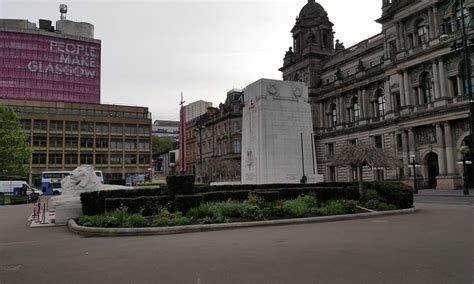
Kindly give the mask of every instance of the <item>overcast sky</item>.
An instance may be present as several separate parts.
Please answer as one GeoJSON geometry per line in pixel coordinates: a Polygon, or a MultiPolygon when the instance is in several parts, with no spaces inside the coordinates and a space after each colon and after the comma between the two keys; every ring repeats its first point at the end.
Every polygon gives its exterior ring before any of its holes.
{"type": "MultiPolygon", "coordinates": [[[[41,18],[55,21],[59,19],[59,3],[68,4],[67,19],[92,23],[95,27],[95,37],[102,40],[101,103],[116,104],[125,104],[149,107],[154,119],[178,120],[180,93],[183,92],[186,104],[200,99],[213,102],[214,107],[225,100],[227,91],[233,88],[243,88],[260,78],[281,79],[281,72],[277,70],[282,66],[284,53],[292,43],[291,30],[295,22],[295,18],[308,0],[157,0],[153,1],[75,0],[0,0],[0,18],[27,19],[36,23],[41,18]]],[[[380,32],[382,27],[374,21],[381,15],[381,0],[319,0],[334,25],[335,37],[343,42],[346,48],[380,32]]]]}

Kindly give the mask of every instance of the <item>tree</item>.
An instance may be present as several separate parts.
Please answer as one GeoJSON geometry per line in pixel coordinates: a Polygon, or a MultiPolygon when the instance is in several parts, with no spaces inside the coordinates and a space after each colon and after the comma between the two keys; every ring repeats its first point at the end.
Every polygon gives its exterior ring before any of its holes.
{"type": "Polygon", "coordinates": [[[383,167],[386,168],[395,168],[401,166],[399,159],[390,153],[384,152],[382,148],[378,148],[371,144],[358,143],[356,144],[349,144],[337,154],[334,159],[334,166],[348,166],[358,169],[359,181],[359,198],[361,202],[364,200],[363,185],[363,167],[367,166],[373,168],[383,167]]]}
{"type": "Polygon", "coordinates": [[[170,137],[164,137],[152,136],[152,148],[153,154],[155,154],[167,152],[178,148],[178,143],[174,138],[170,137]]]}
{"type": "Polygon", "coordinates": [[[28,173],[29,167],[29,162],[31,154],[31,149],[28,143],[25,135],[22,131],[19,120],[15,113],[9,108],[0,106],[0,177],[24,176],[28,173]]]}

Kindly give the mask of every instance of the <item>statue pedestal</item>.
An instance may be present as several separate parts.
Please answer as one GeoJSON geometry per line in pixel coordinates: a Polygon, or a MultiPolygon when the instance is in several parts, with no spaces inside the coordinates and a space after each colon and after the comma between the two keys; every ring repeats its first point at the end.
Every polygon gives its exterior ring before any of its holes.
{"type": "Polygon", "coordinates": [[[73,199],[68,199],[57,203],[55,207],[55,221],[56,225],[67,225],[68,220],[71,219],[75,219],[79,218],[82,214],[82,206],[81,202],[79,198],[75,198],[73,199]]]}

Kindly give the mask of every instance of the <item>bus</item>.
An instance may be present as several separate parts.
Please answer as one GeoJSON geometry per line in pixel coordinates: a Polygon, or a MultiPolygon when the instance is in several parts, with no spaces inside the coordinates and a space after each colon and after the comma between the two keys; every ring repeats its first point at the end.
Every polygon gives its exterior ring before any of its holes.
{"type": "MultiPolygon", "coordinates": [[[[61,183],[60,183],[62,179],[70,175],[71,171],[48,171],[46,172],[42,172],[41,179],[41,184],[43,193],[53,195],[58,195],[62,193],[61,183]]],[[[98,177],[102,184],[103,182],[104,184],[104,180],[103,176],[102,171],[95,171],[96,176],[98,177]]]]}

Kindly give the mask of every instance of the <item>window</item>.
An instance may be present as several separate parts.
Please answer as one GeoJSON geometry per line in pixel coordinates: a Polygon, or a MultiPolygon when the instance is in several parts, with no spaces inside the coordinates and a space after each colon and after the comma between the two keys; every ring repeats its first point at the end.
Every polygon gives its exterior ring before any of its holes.
{"type": "Polygon", "coordinates": [[[140,140],[139,143],[139,150],[144,151],[149,151],[150,149],[150,142],[145,140],[140,140]]]}
{"type": "Polygon", "coordinates": [[[107,165],[108,163],[108,154],[96,154],[96,160],[95,164],[98,165],[107,165]]]}
{"type": "Polygon", "coordinates": [[[334,157],[335,152],[335,148],[334,143],[330,143],[328,144],[327,145],[327,157],[334,157]]]}
{"type": "Polygon", "coordinates": [[[42,165],[46,164],[46,154],[38,153],[33,153],[32,158],[32,164],[35,165],[42,165]]]}
{"type": "Polygon", "coordinates": [[[123,141],[118,139],[115,139],[111,140],[111,150],[117,150],[122,151],[123,149],[123,141]]]}
{"type": "Polygon", "coordinates": [[[403,148],[402,135],[403,134],[397,134],[396,137],[397,145],[396,143],[397,151],[400,152],[401,152],[403,148]]]}
{"type": "Polygon", "coordinates": [[[125,134],[128,135],[136,135],[137,133],[137,129],[136,125],[126,125],[125,128],[125,134]]]}
{"type": "Polygon", "coordinates": [[[45,136],[39,136],[35,135],[33,138],[33,147],[38,148],[43,148],[47,147],[47,137],[45,136]]]}
{"type": "Polygon", "coordinates": [[[47,121],[45,120],[35,120],[34,123],[33,129],[35,132],[38,131],[47,131],[47,121]]]}
{"type": "Polygon", "coordinates": [[[383,181],[384,179],[384,170],[382,169],[376,169],[375,172],[375,180],[378,181],[383,181]]]}
{"type": "Polygon", "coordinates": [[[66,137],[65,140],[65,148],[72,149],[70,148],[77,149],[78,145],[78,138],[72,137],[66,137]]]}
{"type": "Polygon", "coordinates": [[[123,135],[123,125],[121,124],[112,124],[111,127],[111,134],[114,135],[123,135]]]}
{"type": "Polygon", "coordinates": [[[108,124],[98,123],[96,125],[96,134],[98,134],[107,135],[109,131],[109,129],[108,124]]]}
{"type": "Polygon", "coordinates": [[[81,133],[93,133],[94,131],[94,123],[92,122],[81,122],[81,133]]]}
{"type": "Polygon", "coordinates": [[[385,97],[382,90],[379,90],[379,91],[376,96],[376,115],[379,117],[383,118],[385,114],[385,97]]]}
{"type": "Polygon", "coordinates": [[[121,154],[112,154],[110,157],[110,164],[113,165],[122,165],[122,158],[123,158],[121,154]]]}
{"type": "Polygon", "coordinates": [[[352,101],[351,111],[352,113],[352,121],[355,122],[359,121],[360,117],[360,107],[358,99],[358,97],[354,97],[352,101]]]}
{"type": "Polygon", "coordinates": [[[125,149],[128,150],[135,150],[137,149],[136,140],[126,140],[125,143],[125,149]]]}
{"type": "Polygon", "coordinates": [[[397,49],[396,41],[393,41],[389,43],[390,48],[389,49],[391,60],[394,61],[396,59],[397,49]]]}
{"type": "Polygon", "coordinates": [[[425,23],[424,20],[422,20],[418,22],[417,29],[417,34],[418,44],[420,44],[424,43],[428,41],[428,27],[425,23]]]}
{"type": "Polygon", "coordinates": [[[62,148],[63,146],[63,138],[61,137],[49,137],[49,147],[52,148],[62,148]]]}
{"type": "Polygon", "coordinates": [[[394,102],[394,109],[397,113],[398,112],[401,110],[401,102],[400,93],[398,92],[394,93],[393,92],[394,102]]]}
{"type": "Polygon", "coordinates": [[[241,153],[241,141],[239,140],[234,140],[233,143],[233,153],[241,153]]]}
{"type": "Polygon", "coordinates": [[[379,136],[374,136],[374,143],[375,147],[382,149],[383,147],[383,140],[381,135],[379,136]]]}
{"type": "Polygon", "coordinates": [[[63,130],[63,121],[50,121],[50,131],[55,131],[62,132],[63,130]]]}
{"type": "Polygon", "coordinates": [[[79,126],[78,122],[72,121],[66,121],[65,128],[66,132],[78,132],[79,126]]]}
{"type": "Polygon", "coordinates": [[[94,143],[93,138],[81,137],[81,148],[92,148],[94,147],[94,143]]]}
{"type": "Polygon", "coordinates": [[[126,154],[125,157],[125,164],[136,164],[137,159],[136,156],[137,155],[130,154],[126,154]]]}
{"type": "Polygon", "coordinates": [[[62,163],[62,154],[49,154],[49,165],[61,165],[62,163]]]}
{"type": "Polygon", "coordinates": [[[78,161],[78,155],[76,154],[65,154],[65,165],[76,165],[77,167],[78,161]]]}
{"type": "Polygon", "coordinates": [[[337,111],[336,104],[332,103],[334,104],[331,104],[330,109],[328,116],[328,127],[333,127],[337,126],[337,111]]]}
{"type": "Polygon", "coordinates": [[[420,84],[422,92],[422,95],[423,103],[426,104],[433,102],[433,100],[432,83],[430,73],[426,72],[421,76],[420,84]]]}
{"type": "Polygon", "coordinates": [[[21,123],[22,129],[26,131],[30,131],[31,127],[31,120],[21,120],[21,123]]]}
{"type": "Polygon", "coordinates": [[[358,169],[357,167],[352,167],[351,169],[351,173],[352,181],[357,181],[359,180],[358,169]]]}
{"type": "Polygon", "coordinates": [[[348,140],[348,143],[353,145],[357,144],[357,139],[350,139],[352,140],[348,140]]]}
{"type": "Polygon", "coordinates": [[[330,182],[335,182],[336,180],[336,168],[334,166],[330,166],[329,169],[329,173],[328,177],[330,182]]]}
{"type": "Polygon", "coordinates": [[[109,144],[108,143],[108,139],[106,138],[96,138],[96,148],[103,149],[108,149],[109,144]]]}

